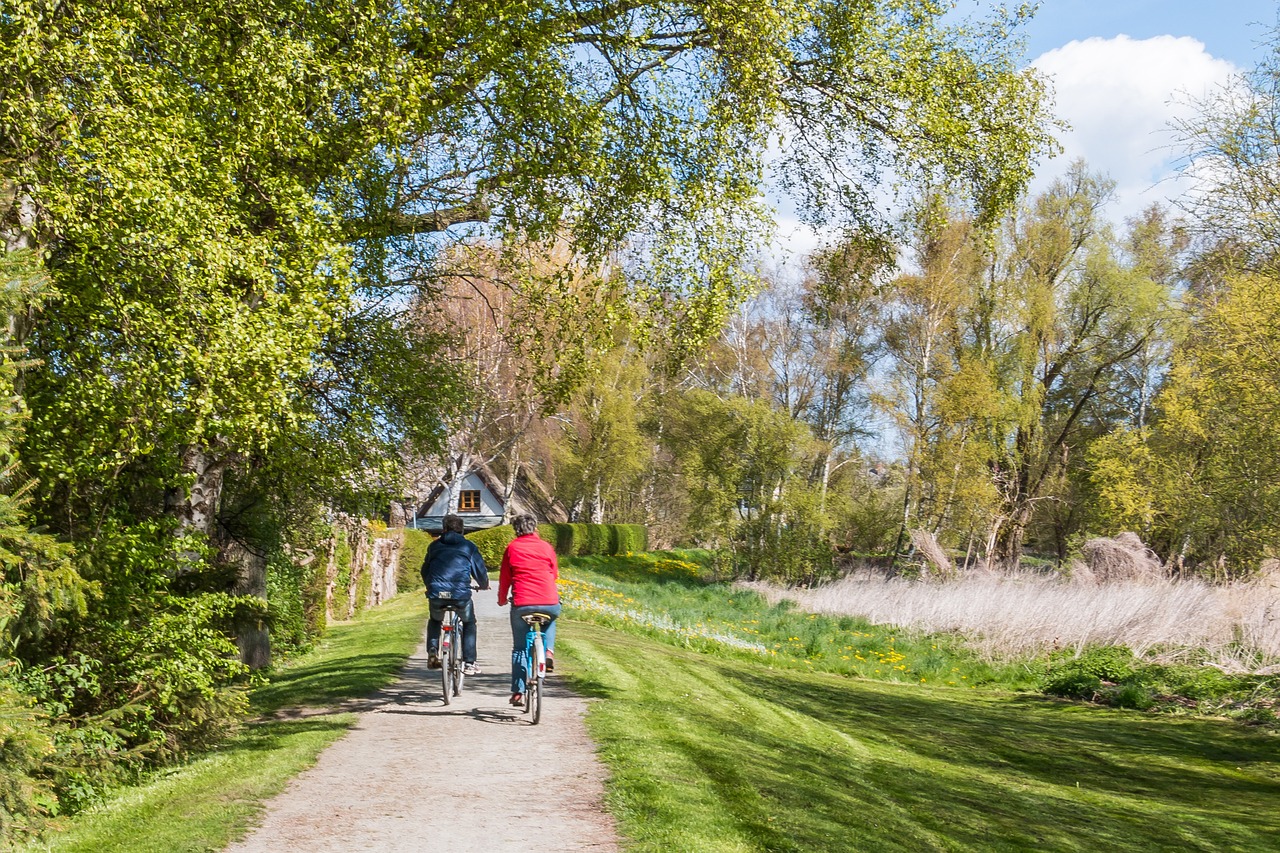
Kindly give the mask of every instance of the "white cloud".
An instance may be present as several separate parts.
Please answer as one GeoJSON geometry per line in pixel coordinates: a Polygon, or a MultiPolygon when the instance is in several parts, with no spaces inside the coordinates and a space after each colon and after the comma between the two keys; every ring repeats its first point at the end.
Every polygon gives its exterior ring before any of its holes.
{"type": "Polygon", "coordinates": [[[1065,154],[1040,165],[1032,191],[1042,189],[1075,158],[1083,157],[1091,168],[1109,174],[1117,183],[1117,201],[1109,213],[1117,222],[1152,203],[1175,197],[1184,189],[1183,182],[1175,179],[1176,139],[1169,129],[1171,121],[1193,115],[1188,102],[1208,96],[1239,70],[1232,63],[1210,56],[1201,42],[1191,37],[1160,36],[1138,41],[1122,35],[1111,39],[1093,38],[1072,42],[1039,56],[1032,64],[1053,79],[1057,113],[1073,127],[1062,139],[1065,154]]]}

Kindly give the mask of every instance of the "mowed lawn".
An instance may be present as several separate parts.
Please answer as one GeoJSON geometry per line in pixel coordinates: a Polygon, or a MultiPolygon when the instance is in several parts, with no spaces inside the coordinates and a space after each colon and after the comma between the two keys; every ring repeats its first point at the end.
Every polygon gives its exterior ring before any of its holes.
{"type": "Polygon", "coordinates": [[[1151,716],[1016,694],[864,681],[706,655],[596,625],[568,621],[556,643],[572,686],[601,700],[593,705],[588,722],[613,775],[607,799],[634,851],[831,851],[1015,850],[1020,851],[1280,851],[1280,737],[1235,723],[1151,716]]]}

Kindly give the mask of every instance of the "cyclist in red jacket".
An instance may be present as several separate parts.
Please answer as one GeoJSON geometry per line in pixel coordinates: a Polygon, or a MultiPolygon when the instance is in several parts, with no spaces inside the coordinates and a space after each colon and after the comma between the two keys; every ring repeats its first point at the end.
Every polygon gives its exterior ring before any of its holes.
{"type": "Polygon", "coordinates": [[[554,548],[537,535],[537,519],[527,514],[515,517],[512,522],[517,537],[507,546],[501,564],[498,592],[498,604],[503,607],[510,600],[512,607],[510,620],[513,634],[511,705],[521,705],[525,688],[525,651],[529,625],[523,621],[522,616],[538,612],[548,614],[552,620],[544,629],[547,672],[554,669],[553,653],[556,619],[561,613],[557,584],[558,564],[554,548]]]}

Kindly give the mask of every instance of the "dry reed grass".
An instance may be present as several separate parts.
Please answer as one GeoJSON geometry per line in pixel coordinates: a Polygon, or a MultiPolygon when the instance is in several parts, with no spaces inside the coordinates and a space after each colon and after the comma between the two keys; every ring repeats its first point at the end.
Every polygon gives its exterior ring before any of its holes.
{"type": "Polygon", "coordinates": [[[1077,583],[1043,575],[974,573],[946,583],[915,582],[876,575],[853,576],[810,590],[786,589],[764,584],[749,585],[770,600],[790,599],[809,612],[862,617],[874,623],[890,624],[927,632],[959,632],[987,659],[1006,659],[1063,647],[1079,650],[1091,645],[1123,645],[1138,655],[1157,660],[1216,665],[1229,671],[1280,672],[1280,571],[1247,584],[1217,586],[1150,575],[1106,583],[1077,583]]]}
{"type": "Polygon", "coordinates": [[[1153,551],[1147,547],[1135,533],[1125,532],[1112,538],[1100,537],[1087,540],[1081,548],[1091,574],[1098,582],[1106,582],[1149,579],[1161,577],[1164,573],[1162,564],[1153,551]]]}

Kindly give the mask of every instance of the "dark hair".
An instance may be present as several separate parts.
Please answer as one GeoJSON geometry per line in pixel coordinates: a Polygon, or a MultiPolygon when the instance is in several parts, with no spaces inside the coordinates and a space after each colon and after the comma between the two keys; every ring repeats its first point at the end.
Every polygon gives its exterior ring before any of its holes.
{"type": "Polygon", "coordinates": [[[464,532],[465,527],[463,519],[459,515],[453,514],[448,514],[444,516],[442,523],[443,532],[455,532],[461,534],[464,532]]]}
{"type": "Polygon", "coordinates": [[[536,518],[530,514],[522,514],[513,518],[512,525],[517,536],[520,536],[536,532],[538,523],[536,518]]]}

